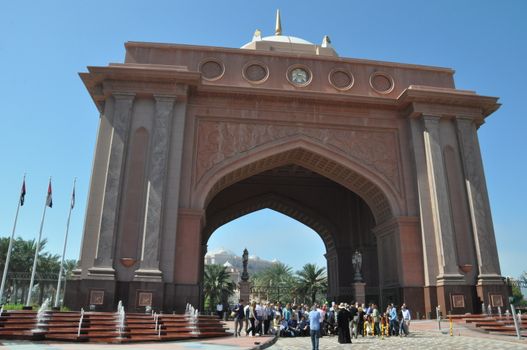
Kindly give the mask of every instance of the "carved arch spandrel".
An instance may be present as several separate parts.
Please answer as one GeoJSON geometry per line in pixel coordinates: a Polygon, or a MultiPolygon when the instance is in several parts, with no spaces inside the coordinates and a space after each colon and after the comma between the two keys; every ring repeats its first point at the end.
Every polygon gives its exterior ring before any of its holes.
{"type": "Polygon", "coordinates": [[[371,209],[377,224],[384,222],[393,217],[402,214],[403,201],[392,186],[382,177],[376,173],[346,157],[304,136],[295,136],[294,138],[279,140],[226,160],[205,175],[199,183],[193,189],[192,206],[198,208],[205,208],[215,195],[228,186],[249,177],[274,168],[290,164],[300,165],[349,189],[361,197],[371,209]]]}
{"type": "Polygon", "coordinates": [[[217,211],[207,218],[207,224],[203,231],[203,238],[204,242],[208,241],[213,232],[221,226],[236,219],[256,211],[267,208],[274,210],[292,218],[300,222],[314,230],[320,236],[324,243],[327,251],[335,248],[335,241],[333,237],[337,230],[330,221],[316,213],[315,211],[287,197],[274,193],[267,193],[263,195],[259,195],[240,201],[237,204],[226,209],[217,211]]]}
{"type": "Polygon", "coordinates": [[[220,163],[267,144],[296,137],[304,137],[334,150],[379,174],[393,186],[400,195],[401,191],[401,180],[398,151],[399,147],[396,133],[390,130],[337,129],[333,128],[322,129],[308,126],[245,123],[199,119],[196,133],[197,137],[194,178],[194,184],[199,183],[208,172],[213,171],[220,163]]]}

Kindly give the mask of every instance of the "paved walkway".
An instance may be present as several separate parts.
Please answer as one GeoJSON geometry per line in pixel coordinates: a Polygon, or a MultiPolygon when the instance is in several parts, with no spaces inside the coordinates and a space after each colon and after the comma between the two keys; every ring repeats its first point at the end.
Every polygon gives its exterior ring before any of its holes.
{"type": "MultiPolygon", "coordinates": [[[[458,349],[462,350],[499,349],[527,349],[527,339],[519,341],[514,337],[487,334],[475,331],[458,324],[454,324],[454,336],[449,336],[449,327],[448,322],[443,322],[442,325],[443,330],[439,332],[436,321],[414,321],[411,326],[411,334],[407,337],[386,337],[382,339],[375,337],[370,337],[354,339],[352,344],[339,344],[336,336],[320,338],[320,350],[363,349],[425,349],[429,350],[436,349],[458,349]]],[[[267,349],[271,350],[307,350],[311,349],[311,341],[309,337],[303,337],[301,338],[281,338],[272,346],[267,349]]]]}
{"type": "MultiPolygon", "coordinates": [[[[324,337],[320,339],[320,350],[361,349],[425,349],[429,350],[436,349],[498,349],[527,349],[527,339],[519,341],[513,337],[499,336],[477,332],[458,324],[454,324],[454,336],[448,336],[448,322],[443,323],[443,332],[439,331],[436,322],[430,321],[414,321],[411,326],[411,335],[405,338],[394,337],[382,339],[370,337],[353,340],[353,344],[338,344],[337,337],[324,337]]],[[[272,341],[273,337],[243,337],[238,338],[232,337],[216,338],[211,340],[125,344],[104,344],[82,343],[49,342],[9,341],[0,341],[0,348],[12,350],[132,350],[153,350],[158,349],[191,350],[201,349],[212,350],[246,350],[253,349],[272,341]]],[[[268,349],[273,350],[307,350],[311,349],[310,337],[300,338],[281,338],[268,349]]],[[[227,326],[232,327],[232,322],[227,322],[227,326]]]]}
{"type": "MultiPolygon", "coordinates": [[[[352,344],[338,344],[337,337],[324,337],[320,339],[320,350],[361,349],[445,349],[472,349],[476,350],[485,349],[527,349],[527,342],[524,341],[524,344],[485,338],[476,338],[472,337],[440,335],[426,332],[417,332],[405,338],[396,337],[383,339],[365,338],[354,339],[352,344]]],[[[309,337],[301,338],[281,338],[272,346],[267,349],[271,350],[307,350],[311,349],[311,342],[309,337]]]]}

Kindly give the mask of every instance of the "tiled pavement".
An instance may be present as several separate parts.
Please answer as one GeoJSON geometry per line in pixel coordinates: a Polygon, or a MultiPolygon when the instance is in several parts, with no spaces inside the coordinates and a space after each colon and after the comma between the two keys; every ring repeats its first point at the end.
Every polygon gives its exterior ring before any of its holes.
{"type": "MultiPolygon", "coordinates": [[[[493,335],[476,331],[461,324],[454,323],[453,327],[453,336],[449,336],[449,325],[447,321],[442,323],[442,332],[438,328],[437,322],[433,321],[414,321],[411,325],[411,334],[407,337],[386,337],[383,339],[371,337],[354,339],[352,344],[338,344],[338,337],[324,337],[320,339],[320,350],[361,349],[402,349],[406,350],[413,349],[464,349],[474,350],[487,349],[527,349],[527,339],[518,340],[514,337],[498,335],[493,335]]],[[[304,338],[281,338],[272,346],[267,349],[272,350],[311,350],[311,344],[310,337],[304,338]]]]}
{"type": "MultiPolygon", "coordinates": [[[[320,350],[361,349],[403,349],[407,350],[412,349],[467,349],[471,350],[490,349],[527,349],[527,341],[518,342],[514,342],[492,339],[481,337],[457,336],[453,336],[423,331],[417,331],[407,337],[394,337],[382,339],[369,337],[354,339],[352,344],[339,344],[336,337],[322,337],[320,340],[320,350]]],[[[309,337],[303,337],[301,338],[281,338],[272,346],[267,349],[271,350],[307,350],[311,349],[311,341],[309,337]]]]}
{"type": "MultiPolygon", "coordinates": [[[[396,337],[381,339],[371,337],[354,339],[352,344],[338,344],[337,337],[324,337],[320,339],[320,350],[361,349],[388,349],[392,350],[399,349],[409,350],[414,349],[470,349],[527,349],[527,339],[519,341],[512,337],[491,335],[474,331],[461,325],[455,324],[454,336],[448,336],[448,323],[443,324],[443,333],[437,330],[437,322],[429,321],[420,321],[412,323],[410,336],[406,338],[396,337]]],[[[182,350],[248,350],[272,341],[272,337],[226,337],[207,340],[152,343],[120,344],[97,344],[57,342],[0,341],[0,349],[21,350],[145,350],[161,349],[182,350]]],[[[276,343],[267,349],[274,350],[307,350],[311,349],[310,337],[303,338],[280,338],[276,343]]],[[[232,328],[232,322],[227,322],[227,326],[232,328]]]]}

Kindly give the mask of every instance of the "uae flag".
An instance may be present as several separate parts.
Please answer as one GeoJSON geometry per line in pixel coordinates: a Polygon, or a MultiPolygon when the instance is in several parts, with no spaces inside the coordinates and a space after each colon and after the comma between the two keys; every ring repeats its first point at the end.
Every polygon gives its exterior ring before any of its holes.
{"type": "Polygon", "coordinates": [[[25,180],[24,178],[23,182],[20,195],[20,206],[23,206],[24,204],[26,192],[25,180]]]}
{"type": "Polygon", "coordinates": [[[51,208],[52,208],[53,203],[52,200],[52,192],[51,179],[49,182],[48,188],[48,192],[46,201],[46,205],[51,208]]]}
{"type": "Polygon", "coordinates": [[[73,209],[75,204],[75,185],[73,188],[71,200],[71,209],[73,209]]]}

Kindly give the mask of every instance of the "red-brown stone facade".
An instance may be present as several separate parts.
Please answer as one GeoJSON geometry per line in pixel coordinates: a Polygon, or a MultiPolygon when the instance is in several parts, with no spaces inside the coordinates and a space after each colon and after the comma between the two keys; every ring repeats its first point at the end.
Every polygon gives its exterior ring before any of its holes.
{"type": "MultiPolygon", "coordinates": [[[[120,299],[129,311],[141,310],[146,303],[163,312],[182,311],[187,302],[199,306],[202,302],[203,261],[210,235],[222,224],[263,208],[271,208],[304,223],[318,233],[325,244],[330,300],[350,302],[355,298],[352,259],[354,250],[362,251],[366,301],[406,303],[415,314],[427,315],[438,305],[449,313],[475,312],[481,303],[508,301],[500,270],[476,130],[498,106],[497,99],[455,89],[451,69],[282,52],[146,43],[126,43],[126,63],[90,68],[81,76],[101,114],[79,268],[75,273],[75,280],[68,284],[66,304],[73,308],[87,307],[95,294],[98,298],[97,309],[111,310],[120,299]],[[288,75],[299,67],[307,73],[306,83],[298,84],[288,75]]],[[[251,244],[251,231],[241,238],[251,244]]]]}

